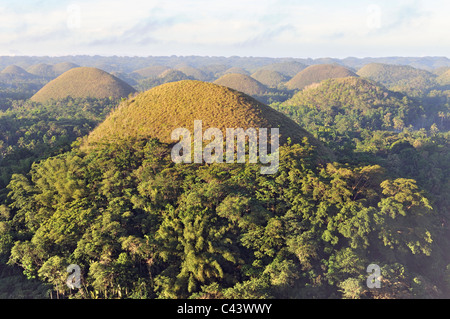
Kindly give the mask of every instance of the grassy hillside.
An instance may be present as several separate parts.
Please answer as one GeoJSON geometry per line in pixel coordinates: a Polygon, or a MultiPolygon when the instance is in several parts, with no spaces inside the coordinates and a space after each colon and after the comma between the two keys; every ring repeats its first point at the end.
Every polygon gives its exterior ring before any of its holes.
{"type": "MultiPolygon", "coordinates": [[[[218,78],[224,74],[230,68],[228,65],[220,64],[209,64],[211,65],[207,65],[199,67],[199,69],[208,74],[212,74],[210,75],[214,78],[218,78]]],[[[231,72],[234,73],[240,73],[238,72],[231,72]]]]}
{"type": "Polygon", "coordinates": [[[442,75],[443,74],[450,70],[450,67],[448,66],[442,66],[444,67],[440,67],[433,70],[432,73],[437,75],[438,76],[442,75]]]}
{"type": "Polygon", "coordinates": [[[232,74],[236,73],[241,74],[250,75],[250,73],[248,71],[241,67],[231,67],[224,71],[222,75],[228,74],[232,74]]]}
{"type": "Polygon", "coordinates": [[[430,72],[404,65],[395,65],[376,63],[371,63],[361,68],[357,73],[361,77],[367,78],[382,84],[393,90],[400,91],[412,95],[416,95],[427,91],[436,85],[436,80],[435,82],[436,75],[430,72]]]}
{"type": "Polygon", "coordinates": [[[292,61],[290,62],[280,62],[267,65],[259,69],[260,70],[266,70],[278,72],[282,74],[291,78],[307,67],[308,66],[299,62],[292,61]]]}
{"type": "Polygon", "coordinates": [[[437,82],[441,85],[450,85],[450,69],[444,73],[440,75],[437,79],[437,82]]]}
{"type": "Polygon", "coordinates": [[[279,127],[282,141],[289,137],[295,142],[301,142],[304,137],[312,138],[311,143],[321,147],[319,143],[308,133],[284,115],[244,94],[223,86],[199,81],[190,80],[162,85],[140,94],[134,98],[124,103],[114,112],[96,129],[90,134],[86,142],[86,146],[102,141],[108,141],[130,137],[153,137],[167,143],[171,143],[171,133],[174,129],[182,127],[188,128],[193,133],[194,120],[203,120],[203,129],[210,127],[220,128],[225,135],[225,128],[264,128],[279,127]]]}
{"type": "Polygon", "coordinates": [[[344,67],[338,65],[328,64],[321,64],[319,65],[313,65],[308,67],[294,76],[291,80],[286,83],[286,88],[293,90],[298,89],[302,89],[309,85],[320,82],[327,79],[336,78],[342,78],[354,76],[358,76],[354,72],[344,67]]]}
{"type": "Polygon", "coordinates": [[[22,80],[35,78],[35,76],[31,74],[24,69],[18,66],[14,65],[10,65],[1,71],[2,78],[12,78],[22,80]]]}
{"type": "Polygon", "coordinates": [[[39,77],[48,78],[54,78],[64,73],[69,70],[74,68],[79,67],[79,66],[73,63],[67,62],[63,62],[52,65],[51,65],[44,63],[35,64],[26,69],[28,72],[39,77]]]}
{"type": "Polygon", "coordinates": [[[235,73],[231,74],[227,74],[221,77],[214,82],[216,84],[222,85],[253,96],[256,95],[262,95],[268,91],[268,88],[258,81],[249,76],[242,74],[235,73]]]}
{"type": "Polygon", "coordinates": [[[69,70],[46,85],[33,96],[30,100],[37,102],[44,102],[53,99],[60,99],[70,96],[74,98],[83,98],[87,97],[100,98],[106,98],[110,97],[115,98],[126,97],[130,94],[135,92],[135,89],[123,81],[102,70],[89,67],[80,67],[69,70]]]}
{"type": "Polygon", "coordinates": [[[290,78],[276,71],[260,69],[251,75],[251,77],[270,88],[276,88],[280,86],[282,84],[288,81],[290,78]]]}
{"type": "Polygon", "coordinates": [[[45,77],[50,78],[55,76],[54,71],[52,66],[48,64],[42,63],[34,65],[33,65],[28,68],[27,67],[27,72],[28,72],[37,76],[41,77],[45,77]]]}
{"type": "Polygon", "coordinates": [[[196,68],[189,66],[181,66],[176,69],[182,72],[186,75],[196,80],[205,81],[207,81],[211,79],[211,77],[207,74],[204,72],[196,68]]]}
{"type": "Polygon", "coordinates": [[[403,94],[390,91],[378,84],[362,78],[354,77],[330,79],[311,86],[297,93],[289,100],[283,103],[281,108],[291,115],[302,125],[318,121],[323,125],[334,126],[342,131],[364,128],[375,130],[384,129],[400,129],[418,120],[422,110],[417,104],[403,94]]]}

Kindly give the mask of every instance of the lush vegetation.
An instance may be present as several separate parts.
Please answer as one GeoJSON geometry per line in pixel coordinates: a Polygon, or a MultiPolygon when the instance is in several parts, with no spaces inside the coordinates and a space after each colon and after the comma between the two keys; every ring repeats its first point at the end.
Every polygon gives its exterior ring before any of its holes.
{"type": "MultiPolygon", "coordinates": [[[[126,79],[134,81],[139,91],[154,87],[129,99],[65,97],[40,103],[27,100],[48,78],[27,75],[17,68],[8,68],[24,74],[6,75],[0,89],[0,298],[443,298],[450,296],[450,211],[450,142],[450,91],[438,81],[425,89],[409,81],[413,90],[398,89],[401,79],[387,86],[394,69],[376,81],[354,76],[333,76],[321,82],[322,71],[309,78],[320,82],[295,93],[280,86],[267,89],[261,97],[270,107],[227,87],[193,80],[177,69],[183,63],[196,67],[184,71],[217,78],[230,70],[271,70],[288,76],[289,68],[302,70],[314,60],[282,61],[260,58],[240,58],[162,57],[129,59],[111,57],[98,59],[126,79]],[[202,119],[204,127],[279,127],[283,136],[278,173],[261,176],[259,164],[173,164],[170,134],[174,128],[185,127],[193,131],[193,120],[202,119]],[[82,271],[82,289],[70,290],[66,284],[68,264],[78,264],[82,271]],[[368,264],[381,266],[381,289],[367,288],[368,264]],[[158,68],[144,70],[147,65],[162,65],[158,68]],[[143,68],[143,74],[131,72],[143,68]]],[[[53,66],[55,61],[33,60],[32,72],[49,69],[42,62],[53,66]]],[[[443,64],[443,60],[403,59],[412,63],[443,64]]],[[[348,58],[339,62],[358,65],[362,60],[348,58]]],[[[443,67],[435,76],[442,78],[446,71],[443,67]]],[[[89,57],[79,57],[73,62],[88,61],[89,57]]],[[[0,60],[11,65],[14,60],[0,60]]]]}
{"type": "Polygon", "coordinates": [[[419,96],[427,92],[431,89],[436,86],[436,75],[430,72],[403,65],[395,65],[376,63],[373,63],[366,65],[357,72],[359,76],[376,81],[384,85],[393,90],[402,92],[412,96],[419,96]]]}
{"type": "Polygon", "coordinates": [[[283,147],[281,151],[281,168],[276,175],[260,176],[256,165],[174,165],[169,156],[170,148],[155,141],[132,139],[100,147],[86,154],[76,149],[33,166],[29,176],[15,175],[10,185],[12,204],[4,209],[9,218],[3,222],[2,252],[10,254],[9,263],[21,266],[28,278],[38,278],[51,283],[60,294],[91,298],[135,297],[139,298],[222,297],[228,298],[357,297],[422,297],[437,296],[449,288],[440,281],[447,262],[443,253],[435,252],[444,231],[427,197],[414,180],[388,175],[382,167],[375,165],[351,167],[336,163],[320,166],[314,165],[314,151],[311,147],[295,145],[283,147]],[[83,288],[73,293],[65,284],[65,265],[76,263],[83,269],[83,288]],[[383,290],[370,290],[365,287],[366,266],[373,262],[382,265],[383,290]]]}
{"type": "Polygon", "coordinates": [[[13,173],[27,173],[33,162],[70,150],[70,144],[78,138],[87,134],[100,123],[118,102],[110,99],[93,99],[89,98],[81,99],[68,98],[43,104],[26,101],[11,101],[11,107],[5,111],[0,112],[0,195],[3,200],[6,192],[5,188],[13,173]]]}
{"type": "Polygon", "coordinates": [[[278,108],[288,114],[302,126],[315,133],[322,127],[327,127],[340,133],[359,129],[380,130],[401,130],[409,125],[419,123],[425,110],[415,101],[402,94],[391,92],[378,84],[356,77],[349,77],[326,80],[301,91],[296,94],[290,99],[280,104],[278,108]]]}

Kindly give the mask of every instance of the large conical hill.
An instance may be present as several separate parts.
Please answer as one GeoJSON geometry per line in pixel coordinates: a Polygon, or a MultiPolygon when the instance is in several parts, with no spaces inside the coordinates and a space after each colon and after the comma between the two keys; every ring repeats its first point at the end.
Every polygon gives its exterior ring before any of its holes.
{"type": "Polygon", "coordinates": [[[281,142],[286,141],[289,136],[293,142],[302,142],[304,137],[308,137],[311,144],[318,147],[319,153],[329,155],[329,151],[322,146],[313,136],[299,126],[293,121],[279,112],[245,94],[229,88],[211,83],[193,80],[182,81],[164,84],[142,93],[123,103],[100,125],[86,138],[83,148],[88,149],[97,143],[109,142],[129,137],[156,138],[163,142],[174,143],[171,138],[172,131],[177,128],[186,128],[194,132],[194,120],[202,120],[203,130],[211,127],[221,129],[225,137],[226,128],[280,128],[281,142]]]}
{"type": "Polygon", "coordinates": [[[439,76],[437,79],[438,83],[442,85],[450,85],[450,70],[447,71],[439,76]]]}
{"type": "Polygon", "coordinates": [[[70,96],[74,98],[84,98],[88,97],[97,98],[109,98],[107,97],[117,98],[126,97],[130,94],[137,91],[125,82],[110,74],[97,68],[89,67],[80,67],[69,70],[47,84],[30,99],[36,102],[45,102],[52,99],[60,99],[70,96]]]}

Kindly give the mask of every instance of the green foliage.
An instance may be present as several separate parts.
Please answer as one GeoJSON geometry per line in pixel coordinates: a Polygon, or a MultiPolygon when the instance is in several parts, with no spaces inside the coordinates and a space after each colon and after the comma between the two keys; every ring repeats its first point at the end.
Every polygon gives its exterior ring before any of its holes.
{"type": "MultiPolygon", "coordinates": [[[[126,101],[84,142],[76,139],[87,134],[106,117],[116,102],[112,99],[66,98],[41,104],[15,100],[30,96],[44,79],[31,76],[16,68],[10,68],[1,87],[0,146],[1,201],[0,206],[0,296],[8,298],[443,298],[450,294],[449,224],[450,162],[448,124],[448,93],[443,86],[434,86],[432,90],[419,79],[398,82],[409,96],[393,92],[375,83],[360,78],[330,79],[305,89],[283,104],[294,93],[279,87],[260,96],[315,135],[316,139],[287,118],[245,95],[213,84],[191,81],[167,84],[126,101]],[[285,142],[280,151],[280,167],[275,175],[259,175],[259,164],[174,164],[170,158],[170,131],[178,126],[192,129],[193,119],[202,119],[205,127],[280,127],[285,142]],[[65,283],[68,264],[80,265],[82,273],[82,289],[70,290],[65,283]],[[381,289],[368,289],[366,267],[373,262],[381,267],[381,289]],[[337,156],[327,158],[330,148],[337,156]]],[[[255,70],[262,65],[279,73],[286,66],[305,68],[290,62],[274,64],[265,59],[247,61],[231,57],[244,69],[255,70]]],[[[137,73],[128,76],[143,87],[157,85],[161,81],[175,82],[182,72],[172,70],[161,77],[144,79],[137,73]]],[[[130,71],[167,60],[172,68],[180,64],[178,58],[157,58],[151,64],[144,58],[130,67],[130,71]]],[[[195,68],[214,78],[230,67],[218,64],[203,68],[194,62],[195,68]]]]}
{"type": "Polygon", "coordinates": [[[375,130],[401,130],[407,125],[416,123],[423,112],[418,104],[405,96],[391,92],[376,84],[360,78],[352,77],[351,78],[335,79],[328,80],[299,92],[289,100],[280,105],[279,109],[290,115],[301,125],[312,131],[316,131],[320,127],[325,127],[340,133],[364,129],[375,130]]]}
{"type": "MultiPolygon", "coordinates": [[[[404,179],[390,180],[379,166],[351,167],[332,162],[323,167],[315,165],[313,148],[299,145],[283,146],[280,153],[280,171],[274,175],[258,175],[258,165],[233,164],[193,165],[174,165],[170,159],[170,147],[155,140],[128,139],[94,148],[87,154],[75,149],[70,152],[34,165],[29,176],[15,176],[9,185],[12,211],[3,212],[13,240],[9,264],[21,266],[28,277],[39,278],[51,284],[63,295],[72,294],[61,284],[62,269],[69,263],[79,264],[83,273],[83,294],[77,297],[114,298],[118,297],[181,298],[219,297],[232,298],[282,298],[314,295],[324,297],[369,297],[371,292],[361,287],[367,266],[375,255],[379,263],[391,262],[392,253],[403,247],[399,262],[431,255],[430,240],[435,238],[435,223],[431,219],[424,225],[421,219],[431,207],[413,180],[404,179]],[[419,226],[424,231],[405,236],[395,231],[411,225],[419,226]]],[[[428,276],[419,269],[412,267],[412,271],[428,276]]],[[[401,282],[407,283],[413,278],[406,276],[401,282]]]]}
{"type": "Polygon", "coordinates": [[[78,99],[66,98],[66,99],[40,104],[22,101],[12,101],[12,107],[0,113],[0,194],[9,181],[12,173],[26,173],[34,162],[69,150],[72,142],[85,135],[104,119],[118,101],[107,99],[78,99]]]}

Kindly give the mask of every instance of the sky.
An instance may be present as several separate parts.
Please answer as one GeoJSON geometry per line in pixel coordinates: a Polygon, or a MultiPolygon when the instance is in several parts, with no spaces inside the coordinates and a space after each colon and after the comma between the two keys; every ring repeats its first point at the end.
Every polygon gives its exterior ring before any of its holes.
{"type": "Polygon", "coordinates": [[[292,0],[148,0],[0,0],[0,55],[62,56],[67,55],[142,56],[165,56],[170,55],[287,57],[306,58],[332,57],[336,58],[355,57],[413,56],[450,56],[450,1],[444,0],[349,0],[345,1],[319,0],[298,1],[292,0]]]}

